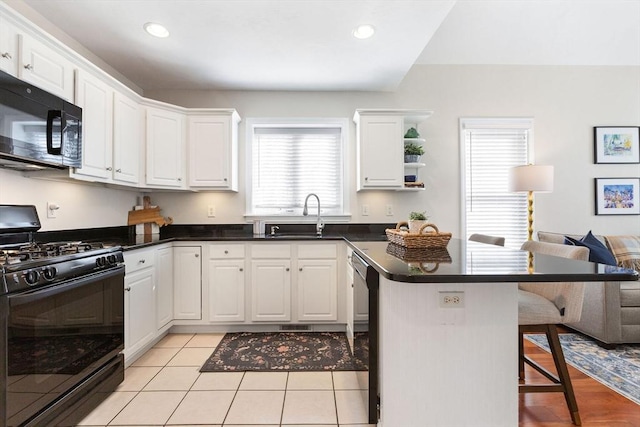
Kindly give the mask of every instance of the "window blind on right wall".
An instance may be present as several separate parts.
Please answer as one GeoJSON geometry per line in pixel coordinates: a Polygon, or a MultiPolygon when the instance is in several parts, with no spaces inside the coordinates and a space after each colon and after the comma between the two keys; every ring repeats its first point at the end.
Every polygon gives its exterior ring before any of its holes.
{"type": "Polygon", "coordinates": [[[527,238],[527,193],[512,193],[508,191],[508,176],[510,168],[529,163],[533,131],[531,119],[461,119],[460,127],[464,166],[463,201],[463,232],[466,239],[473,233],[486,234],[505,237],[505,246],[519,249],[521,245],[527,238]]]}

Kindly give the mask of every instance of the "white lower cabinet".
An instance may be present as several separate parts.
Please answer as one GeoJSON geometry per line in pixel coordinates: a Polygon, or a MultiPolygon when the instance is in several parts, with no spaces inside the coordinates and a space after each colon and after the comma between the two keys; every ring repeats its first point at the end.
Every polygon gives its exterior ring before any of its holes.
{"type": "Polygon", "coordinates": [[[251,285],[252,292],[251,296],[252,300],[252,321],[291,321],[291,261],[288,259],[253,259],[251,272],[252,276],[251,285]]]}
{"type": "Polygon", "coordinates": [[[245,245],[241,243],[223,243],[209,245],[208,300],[209,322],[226,322],[230,323],[245,322],[245,245]]]}
{"type": "Polygon", "coordinates": [[[173,299],[174,295],[173,282],[173,247],[167,247],[156,251],[156,313],[156,326],[158,330],[162,330],[168,327],[173,318],[173,299]]]}
{"type": "Polygon", "coordinates": [[[201,263],[201,246],[194,247],[190,246],[188,247],[174,247],[173,261],[174,275],[173,273],[174,291],[174,319],[179,320],[197,320],[201,319],[202,313],[202,307],[201,288],[202,284],[201,263]]]}
{"type": "Polygon", "coordinates": [[[318,244],[298,244],[297,249],[297,261],[296,284],[298,305],[297,310],[297,317],[299,321],[338,321],[338,288],[337,245],[330,243],[320,243],[318,244]]]}
{"type": "Polygon", "coordinates": [[[155,254],[153,249],[124,252],[125,267],[125,358],[135,354],[152,341],[156,335],[155,292],[155,272],[154,263],[155,254]]]}

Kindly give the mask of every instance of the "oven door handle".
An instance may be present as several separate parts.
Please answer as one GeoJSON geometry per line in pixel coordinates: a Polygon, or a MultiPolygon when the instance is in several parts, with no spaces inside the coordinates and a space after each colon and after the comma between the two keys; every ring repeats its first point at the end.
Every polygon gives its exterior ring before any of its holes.
{"type": "Polygon", "coordinates": [[[115,269],[107,271],[103,271],[86,276],[69,280],[69,281],[39,289],[22,293],[15,295],[9,295],[8,298],[11,306],[17,306],[29,303],[42,298],[52,296],[84,286],[92,283],[121,275],[124,282],[124,266],[121,266],[115,269]]]}

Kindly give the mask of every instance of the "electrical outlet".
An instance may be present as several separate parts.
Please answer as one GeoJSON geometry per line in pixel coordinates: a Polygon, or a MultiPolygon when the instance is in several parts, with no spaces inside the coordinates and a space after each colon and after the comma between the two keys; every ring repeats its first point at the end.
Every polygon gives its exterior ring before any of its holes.
{"type": "Polygon", "coordinates": [[[215,205],[210,205],[208,206],[207,215],[208,217],[212,218],[216,216],[216,209],[215,205]]]}
{"type": "Polygon", "coordinates": [[[369,205],[365,204],[363,204],[361,208],[362,210],[362,215],[364,216],[368,216],[369,214],[369,205]]]}
{"type": "Polygon", "coordinates": [[[439,308],[464,308],[464,291],[439,291],[439,308]]]}
{"type": "Polygon", "coordinates": [[[47,202],[47,218],[56,218],[57,216],[57,212],[60,208],[60,206],[55,202],[47,202]]]}
{"type": "Polygon", "coordinates": [[[393,205],[389,204],[387,204],[386,207],[386,215],[389,216],[393,216],[393,205]]]}

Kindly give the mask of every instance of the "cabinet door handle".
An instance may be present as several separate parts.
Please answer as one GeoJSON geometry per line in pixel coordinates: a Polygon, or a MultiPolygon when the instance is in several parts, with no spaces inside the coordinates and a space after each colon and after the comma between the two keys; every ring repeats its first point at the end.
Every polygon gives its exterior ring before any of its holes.
{"type": "Polygon", "coordinates": [[[28,70],[33,70],[33,66],[31,64],[27,64],[23,66],[25,67],[24,68],[28,70]]]}
{"type": "Polygon", "coordinates": [[[107,167],[106,170],[108,171],[112,171],[112,167],[107,167]]]}
{"type": "Polygon", "coordinates": [[[117,169],[116,170],[117,173],[121,173],[123,171],[119,168],[117,169]]]}
{"type": "Polygon", "coordinates": [[[145,259],[141,259],[140,261],[139,259],[139,263],[143,264],[147,261],[145,259]]]}
{"type": "Polygon", "coordinates": [[[131,287],[127,287],[126,286],[125,291],[130,292],[131,291],[131,287]]]}
{"type": "Polygon", "coordinates": [[[8,59],[12,59],[12,55],[8,52],[3,52],[1,56],[4,58],[8,59]]]}

